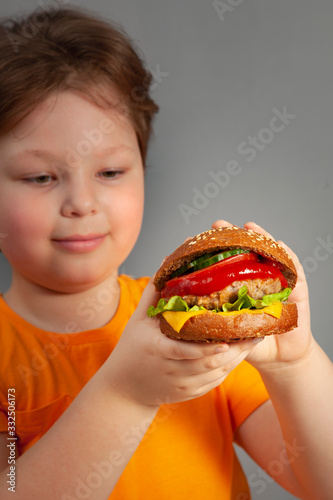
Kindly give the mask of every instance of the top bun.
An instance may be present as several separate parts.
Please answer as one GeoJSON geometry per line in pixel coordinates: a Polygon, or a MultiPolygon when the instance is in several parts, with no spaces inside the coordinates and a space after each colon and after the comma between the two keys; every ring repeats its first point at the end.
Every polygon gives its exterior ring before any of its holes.
{"type": "Polygon", "coordinates": [[[157,291],[161,291],[174,272],[181,267],[186,265],[206,253],[218,252],[238,248],[249,250],[268,258],[280,264],[281,271],[288,283],[288,286],[293,289],[297,280],[297,274],[295,266],[291,258],[284,248],[274,241],[274,240],[254,231],[241,228],[234,226],[220,227],[203,232],[192,238],[188,239],[166,258],[155,275],[154,282],[157,291]]]}

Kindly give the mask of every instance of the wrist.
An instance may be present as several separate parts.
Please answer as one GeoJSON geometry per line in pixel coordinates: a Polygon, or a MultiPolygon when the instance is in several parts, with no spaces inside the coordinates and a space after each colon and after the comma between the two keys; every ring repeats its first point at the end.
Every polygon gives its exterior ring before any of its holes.
{"type": "Polygon", "coordinates": [[[131,390],[127,388],[122,386],[117,377],[113,378],[109,370],[104,370],[102,366],[98,374],[99,378],[97,382],[97,386],[101,384],[105,387],[105,397],[117,401],[122,405],[129,408],[130,410],[134,410],[143,414],[151,415],[155,416],[161,404],[151,404],[148,402],[141,400],[139,396],[135,395],[131,390]]]}
{"type": "Polygon", "coordinates": [[[324,354],[320,347],[314,339],[312,339],[308,346],[301,355],[295,359],[290,359],[287,361],[275,361],[271,363],[264,363],[256,367],[265,383],[276,383],[280,385],[288,385],[293,383],[299,378],[306,378],[316,371],[320,370],[321,356],[324,354]]]}
{"type": "Polygon", "coordinates": [[[287,378],[297,375],[297,373],[303,373],[305,368],[309,363],[311,364],[319,347],[319,346],[312,336],[306,346],[302,346],[301,352],[296,353],[293,345],[288,346],[288,351],[284,350],[283,357],[279,351],[276,357],[275,355],[273,360],[254,361],[252,364],[258,370],[262,377],[267,376],[282,378],[287,378]]]}

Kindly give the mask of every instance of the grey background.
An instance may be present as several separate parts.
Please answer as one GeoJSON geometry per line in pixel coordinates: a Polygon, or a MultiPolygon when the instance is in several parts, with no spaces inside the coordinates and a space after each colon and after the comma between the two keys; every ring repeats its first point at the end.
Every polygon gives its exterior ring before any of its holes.
{"type": "MultiPolygon", "coordinates": [[[[313,333],[320,344],[332,358],[333,346],[329,314],[332,301],[330,284],[333,280],[332,213],[333,172],[331,159],[333,132],[333,3],[328,0],[246,0],[224,0],[228,10],[223,11],[222,4],[211,0],[103,0],[68,2],[64,0],[13,0],[6,5],[1,4],[0,15],[17,15],[39,6],[43,8],[71,3],[92,9],[98,13],[123,25],[144,55],[148,65],[155,73],[153,95],[162,109],[155,123],[155,136],[150,148],[146,181],[146,210],[141,236],[132,254],[120,270],[134,276],[151,275],[158,267],[162,259],[187,237],[207,229],[217,218],[224,218],[238,225],[254,220],[293,248],[306,269],[310,291],[313,333]],[[279,132],[268,130],[275,110],[293,115],[279,132]],[[249,137],[259,138],[255,158],[246,150],[249,137]],[[225,177],[231,160],[238,163],[236,171],[225,177]],[[220,185],[215,183],[209,172],[217,173],[224,182],[220,185]],[[181,209],[182,205],[195,212],[184,218],[181,209]]],[[[251,484],[253,498],[286,499],[293,498],[268,479],[259,478],[259,467],[237,450],[251,484]]],[[[1,278],[0,291],[5,291],[10,281],[10,270],[2,255],[0,259],[1,278]]]]}

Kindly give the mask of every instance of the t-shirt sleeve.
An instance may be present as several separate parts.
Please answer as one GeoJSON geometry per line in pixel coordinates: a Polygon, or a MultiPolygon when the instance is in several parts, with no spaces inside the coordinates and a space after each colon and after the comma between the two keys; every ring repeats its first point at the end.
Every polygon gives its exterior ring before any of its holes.
{"type": "Polygon", "coordinates": [[[269,395],[258,371],[251,365],[245,361],[243,361],[230,373],[223,383],[230,415],[232,427],[234,433],[247,417],[263,403],[269,399],[269,395]]]}

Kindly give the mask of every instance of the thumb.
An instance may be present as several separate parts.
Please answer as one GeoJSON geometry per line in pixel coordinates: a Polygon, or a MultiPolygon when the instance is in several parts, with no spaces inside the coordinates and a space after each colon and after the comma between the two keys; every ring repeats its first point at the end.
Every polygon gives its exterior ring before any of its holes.
{"type": "Polygon", "coordinates": [[[145,289],[144,290],[139,303],[138,306],[137,310],[140,316],[147,318],[147,314],[146,313],[149,306],[152,305],[156,306],[157,303],[160,297],[160,293],[156,291],[155,287],[153,283],[154,275],[149,281],[145,289]]]}

